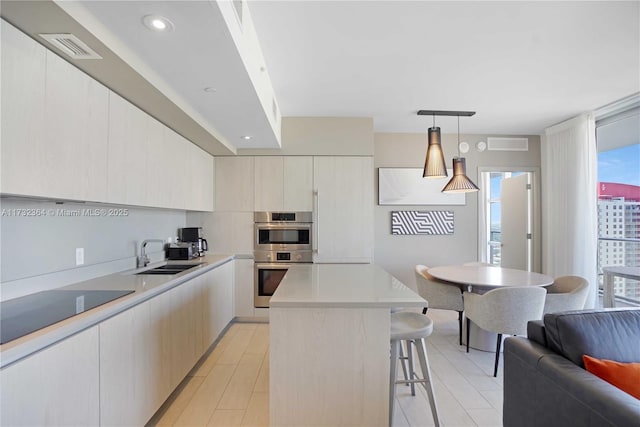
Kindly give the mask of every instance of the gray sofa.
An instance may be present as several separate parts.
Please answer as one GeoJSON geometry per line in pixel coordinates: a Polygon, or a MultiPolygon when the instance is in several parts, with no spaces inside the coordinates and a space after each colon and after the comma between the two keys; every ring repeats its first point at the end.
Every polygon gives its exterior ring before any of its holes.
{"type": "Polygon", "coordinates": [[[546,314],[543,321],[528,322],[528,337],[513,337],[505,340],[504,355],[504,385],[503,426],[508,427],[567,427],[640,426],[640,404],[639,400],[584,370],[582,355],[587,354],[596,358],[615,360],[622,362],[640,362],[640,309],[613,309],[609,310],[585,310],[546,314]]]}

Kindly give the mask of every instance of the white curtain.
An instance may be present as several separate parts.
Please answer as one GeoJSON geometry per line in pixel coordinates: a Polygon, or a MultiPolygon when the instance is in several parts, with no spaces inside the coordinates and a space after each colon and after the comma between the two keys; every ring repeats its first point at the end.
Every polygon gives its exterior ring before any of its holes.
{"type": "Polygon", "coordinates": [[[595,307],[597,303],[597,154],[595,139],[595,122],[592,114],[585,114],[546,129],[541,143],[542,189],[542,246],[543,272],[553,277],[565,275],[578,275],[587,279],[592,287],[585,307],[595,307]]]}

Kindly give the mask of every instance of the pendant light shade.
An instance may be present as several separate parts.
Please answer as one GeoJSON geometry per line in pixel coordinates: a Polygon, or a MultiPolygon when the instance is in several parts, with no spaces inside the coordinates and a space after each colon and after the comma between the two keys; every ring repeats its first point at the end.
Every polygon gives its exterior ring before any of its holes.
{"type": "Polygon", "coordinates": [[[423,177],[428,178],[443,178],[448,176],[441,144],[441,136],[439,127],[432,127],[428,129],[428,145],[423,173],[423,177]]]}
{"type": "Polygon", "coordinates": [[[466,163],[465,158],[459,157],[455,157],[453,160],[453,165],[454,175],[442,190],[443,193],[462,193],[479,191],[479,189],[466,175],[466,163]]]}

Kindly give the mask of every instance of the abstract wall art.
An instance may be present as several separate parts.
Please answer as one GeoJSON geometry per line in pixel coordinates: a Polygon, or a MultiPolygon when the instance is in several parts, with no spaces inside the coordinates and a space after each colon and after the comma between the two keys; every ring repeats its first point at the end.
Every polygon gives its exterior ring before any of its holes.
{"type": "Polygon", "coordinates": [[[447,170],[450,177],[442,178],[422,178],[423,169],[418,168],[378,168],[378,187],[379,205],[466,205],[466,198],[464,193],[460,193],[454,194],[441,192],[442,188],[446,185],[453,173],[451,169],[447,170]]]}
{"type": "Polygon", "coordinates": [[[391,211],[391,235],[444,235],[453,234],[454,230],[454,211],[391,211]]]}

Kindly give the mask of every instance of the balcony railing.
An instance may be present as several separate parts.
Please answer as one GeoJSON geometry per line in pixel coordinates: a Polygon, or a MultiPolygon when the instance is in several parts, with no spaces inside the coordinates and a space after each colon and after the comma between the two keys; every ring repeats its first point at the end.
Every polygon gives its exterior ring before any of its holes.
{"type": "MultiPolygon", "coordinates": [[[[632,266],[636,267],[640,265],[640,239],[628,238],[599,237],[598,258],[598,279],[599,289],[602,290],[603,284],[603,280],[602,267],[613,266],[632,266]]],[[[614,283],[614,291],[616,300],[622,305],[640,305],[640,281],[616,277],[614,283]]]]}

